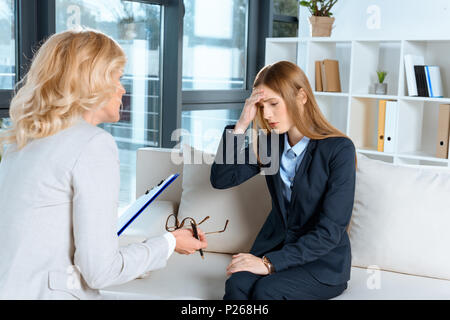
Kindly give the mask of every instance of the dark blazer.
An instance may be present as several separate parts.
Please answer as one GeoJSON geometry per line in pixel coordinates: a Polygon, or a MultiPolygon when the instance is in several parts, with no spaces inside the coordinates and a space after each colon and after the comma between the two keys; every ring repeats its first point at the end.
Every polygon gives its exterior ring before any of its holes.
{"type": "MultiPolygon", "coordinates": [[[[252,246],[251,253],[260,257],[264,255],[272,262],[276,271],[279,272],[295,266],[302,266],[320,282],[332,285],[342,284],[350,280],[351,258],[350,243],[346,229],[350,221],[354,202],[355,184],[355,147],[350,139],[343,137],[334,137],[321,140],[310,139],[303,159],[295,175],[289,207],[286,209],[282,195],[282,182],[278,168],[277,173],[265,176],[267,184],[272,200],[272,210],[252,246]]],[[[249,147],[239,143],[238,134],[233,134],[234,124],[225,128],[215,161],[212,166],[210,180],[213,187],[219,189],[226,189],[240,184],[261,172],[262,168],[257,164],[249,163],[249,147]],[[234,163],[225,164],[225,146],[228,139],[233,139],[235,153],[234,163]],[[237,164],[237,151],[246,153],[245,164],[237,164]],[[218,156],[223,157],[220,162],[218,156]]],[[[284,135],[277,135],[279,142],[279,153],[276,159],[280,164],[284,145],[284,135]]],[[[270,138],[267,144],[269,156],[271,153],[270,138]]]]}

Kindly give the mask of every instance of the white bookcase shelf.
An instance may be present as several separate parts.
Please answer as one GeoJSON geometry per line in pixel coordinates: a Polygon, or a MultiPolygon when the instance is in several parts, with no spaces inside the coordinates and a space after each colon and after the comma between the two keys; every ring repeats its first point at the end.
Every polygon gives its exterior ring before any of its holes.
{"type": "Polygon", "coordinates": [[[313,38],[267,38],[266,43],[266,64],[287,60],[297,64],[305,71],[313,88],[315,84],[315,60],[334,59],[339,61],[340,76],[342,92],[314,92],[317,101],[323,113],[334,126],[351,137],[358,151],[372,158],[393,163],[420,165],[450,166],[450,160],[436,157],[437,132],[439,104],[450,104],[450,39],[400,39],[394,40],[313,38]],[[409,97],[408,93],[403,58],[405,54],[419,54],[424,56],[426,65],[440,65],[445,98],[409,97]],[[381,99],[398,101],[398,120],[396,130],[395,153],[377,152],[378,103],[381,99]],[[385,82],[389,85],[387,95],[374,94],[374,85],[377,81],[376,70],[383,70],[388,72],[385,82]]]}
{"type": "Polygon", "coordinates": [[[348,97],[349,95],[348,93],[336,92],[314,92],[314,95],[316,96],[320,96],[337,97],[348,97]]]}

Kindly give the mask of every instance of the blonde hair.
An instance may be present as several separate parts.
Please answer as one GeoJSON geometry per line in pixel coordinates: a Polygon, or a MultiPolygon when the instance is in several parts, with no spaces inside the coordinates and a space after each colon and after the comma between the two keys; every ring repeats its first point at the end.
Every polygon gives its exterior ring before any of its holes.
{"type": "Polygon", "coordinates": [[[23,85],[15,94],[10,105],[10,117],[13,125],[0,136],[0,149],[3,144],[15,143],[18,149],[23,148],[30,140],[47,137],[69,127],[87,111],[99,109],[106,105],[116,90],[113,75],[125,67],[126,59],[125,53],[114,40],[102,33],[94,30],[83,29],[66,31],[52,35],[40,48],[35,54],[29,71],[22,81],[17,85],[23,85]]]}
{"type": "MultiPolygon", "coordinates": [[[[298,130],[304,135],[311,139],[320,140],[332,137],[345,137],[351,140],[349,137],[336,128],[325,118],[318,105],[307,77],[300,67],[293,63],[286,61],[282,61],[269,65],[265,66],[257,75],[254,82],[253,87],[264,85],[271,89],[282,97],[286,105],[288,114],[293,121],[298,130]],[[305,104],[299,101],[299,89],[303,89],[308,99],[305,104]]],[[[271,128],[268,123],[264,118],[263,111],[258,107],[256,116],[253,122],[253,128],[257,129],[258,127],[267,130],[266,132],[270,132],[271,128]]],[[[253,138],[257,140],[256,133],[257,130],[253,130],[254,134],[253,138]]],[[[255,151],[259,162],[259,156],[254,148],[255,151]]]]}

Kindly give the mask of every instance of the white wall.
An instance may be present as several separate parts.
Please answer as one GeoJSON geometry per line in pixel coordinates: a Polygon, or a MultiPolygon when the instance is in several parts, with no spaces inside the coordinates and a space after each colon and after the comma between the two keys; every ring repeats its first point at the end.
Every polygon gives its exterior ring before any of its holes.
{"type": "MultiPolygon", "coordinates": [[[[437,39],[450,37],[450,0],[339,0],[337,4],[332,8],[333,15],[336,19],[331,38],[369,39],[400,39],[404,38],[415,39],[437,39]]],[[[308,19],[310,14],[307,8],[300,7],[299,37],[310,37],[310,28],[308,19]]]]}

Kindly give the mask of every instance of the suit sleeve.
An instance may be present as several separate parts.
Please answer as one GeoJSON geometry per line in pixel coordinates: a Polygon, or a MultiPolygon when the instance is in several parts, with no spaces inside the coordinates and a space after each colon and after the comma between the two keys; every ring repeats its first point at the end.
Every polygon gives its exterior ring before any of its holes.
{"type": "Polygon", "coordinates": [[[345,138],[345,142],[338,145],[330,161],[330,172],[327,184],[327,189],[324,196],[322,204],[319,209],[317,223],[310,231],[303,235],[295,242],[284,245],[280,250],[271,252],[266,254],[267,258],[272,262],[276,271],[282,271],[288,268],[305,264],[313,261],[326,254],[336,247],[340,242],[350,221],[354,203],[355,183],[356,172],[355,167],[355,148],[351,140],[345,138]]]}
{"type": "Polygon", "coordinates": [[[210,181],[212,186],[217,189],[224,189],[236,186],[246,181],[260,172],[260,168],[256,161],[256,158],[252,150],[250,150],[249,146],[245,147],[245,134],[233,134],[234,125],[230,125],[225,127],[217,152],[214,163],[212,165],[211,170],[210,181]]]}
{"type": "Polygon", "coordinates": [[[75,249],[74,258],[74,264],[78,266],[83,277],[89,286],[94,289],[99,289],[112,285],[124,283],[134,279],[146,272],[164,267],[170,253],[168,240],[163,236],[147,239],[144,243],[132,244],[125,247],[119,247],[117,232],[119,188],[119,164],[117,147],[112,136],[106,132],[101,132],[93,137],[87,144],[78,159],[73,169],[72,181],[73,191],[73,232],[75,249]]]}

